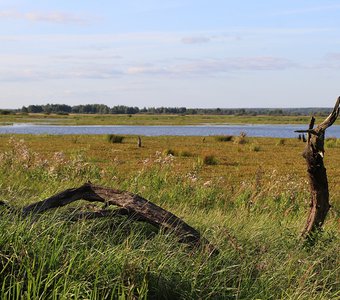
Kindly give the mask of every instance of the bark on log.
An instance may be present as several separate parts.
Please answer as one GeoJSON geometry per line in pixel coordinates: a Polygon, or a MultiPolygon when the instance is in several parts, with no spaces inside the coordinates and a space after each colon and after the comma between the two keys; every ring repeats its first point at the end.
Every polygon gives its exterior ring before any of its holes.
{"type": "Polygon", "coordinates": [[[32,213],[40,213],[53,208],[61,207],[81,199],[93,202],[100,202],[105,203],[105,206],[114,205],[122,208],[117,210],[103,210],[98,212],[80,213],[76,218],[93,218],[117,215],[127,215],[135,220],[147,222],[159,228],[173,231],[180,239],[180,241],[195,247],[206,245],[209,251],[216,254],[218,252],[216,248],[200,235],[198,231],[170,212],[145,199],[138,195],[129,192],[116,190],[110,188],[94,185],[90,183],[87,183],[77,188],[68,189],[51,197],[41,201],[34,203],[23,208],[23,214],[26,215],[32,213]]]}
{"type": "Polygon", "coordinates": [[[310,209],[306,224],[301,236],[309,239],[313,239],[315,233],[320,230],[324,222],[330,207],[329,200],[329,195],[327,175],[323,160],[324,156],[324,142],[326,129],[332,125],[336,120],[339,114],[339,110],[340,96],[338,98],[331,114],[320,124],[314,129],[315,118],[313,116],[311,119],[308,130],[300,130],[296,132],[307,132],[307,143],[303,153],[303,156],[307,163],[307,171],[309,179],[310,190],[311,194],[310,209]]]}
{"type": "Polygon", "coordinates": [[[96,211],[76,211],[75,213],[73,209],[70,220],[73,221],[84,220],[88,220],[107,217],[123,216],[127,216],[129,215],[128,211],[123,208],[119,209],[114,209],[116,210],[107,209],[103,209],[96,211]]]}

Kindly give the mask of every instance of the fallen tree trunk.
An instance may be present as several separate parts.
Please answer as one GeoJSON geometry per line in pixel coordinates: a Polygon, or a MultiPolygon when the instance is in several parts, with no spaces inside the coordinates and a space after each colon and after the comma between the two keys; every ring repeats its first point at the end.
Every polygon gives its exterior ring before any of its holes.
{"type": "Polygon", "coordinates": [[[101,217],[120,215],[126,215],[138,221],[143,221],[166,230],[170,230],[180,238],[180,241],[195,247],[206,245],[211,253],[217,253],[217,249],[201,236],[198,231],[170,212],[160,207],[136,194],[124,191],[115,190],[110,188],[94,185],[90,183],[86,183],[78,188],[73,188],[69,189],[43,200],[24,207],[22,211],[24,215],[40,213],[50,209],[64,206],[81,199],[93,202],[100,202],[105,203],[105,208],[111,205],[122,207],[121,209],[111,210],[104,209],[100,211],[80,213],[73,218],[80,218],[91,219],[101,217]]]}
{"type": "Polygon", "coordinates": [[[297,132],[307,132],[307,141],[303,156],[307,163],[307,170],[311,194],[310,209],[306,224],[301,236],[309,239],[313,239],[315,233],[320,230],[325,220],[330,207],[329,200],[329,196],[328,183],[326,169],[323,162],[324,154],[324,142],[326,129],[332,125],[336,120],[339,114],[340,96],[337,100],[332,112],[325,120],[314,129],[315,118],[313,116],[310,122],[308,130],[298,130],[297,132]]]}

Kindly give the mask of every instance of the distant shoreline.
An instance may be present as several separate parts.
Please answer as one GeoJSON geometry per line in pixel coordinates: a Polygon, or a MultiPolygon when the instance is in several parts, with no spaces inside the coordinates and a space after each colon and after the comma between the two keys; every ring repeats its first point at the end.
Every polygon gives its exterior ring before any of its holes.
{"type": "MultiPolygon", "coordinates": [[[[264,115],[257,115],[253,116],[249,115],[186,115],[164,114],[136,114],[132,115],[120,114],[69,114],[65,115],[55,114],[23,114],[14,114],[0,115],[0,124],[17,123],[29,123],[38,124],[47,123],[53,125],[134,125],[138,126],[147,125],[204,125],[208,124],[215,125],[264,124],[297,124],[308,125],[310,119],[310,115],[298,116],[288,116],[284,115],[280,116],[264,115]]],[[[318,122],[319,117],[315,116],[318,122]]]]}

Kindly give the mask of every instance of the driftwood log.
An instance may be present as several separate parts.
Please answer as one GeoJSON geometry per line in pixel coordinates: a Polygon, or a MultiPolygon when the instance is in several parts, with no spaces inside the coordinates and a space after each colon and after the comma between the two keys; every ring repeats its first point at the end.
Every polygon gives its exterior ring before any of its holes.
{"type": "Polygon", "coordinates": [[[133,220],[146,222],[164,230],[169,230],[179,237],[179,241],[194,247],[205,246],[210,252],[215,254],[219,251],[205,239],[201,235],[198,231],[189,225],[181,219],[170,212],[145,199],[138,195],[132,193],[94,185],[90,183],[86,183],[79,187],[68,189],[46,199],[24,207],[22,212],[24,216],[31,214],[41,213],[47,210],[67,205],[78,200],[86,200],[92,202],[100,202],[105,204],[103,209],[93,212],[80,212],[73,216],[73,219],[91,219],[103,217],[113,217],[119,215],[129,216],[133,220]],[[119,206],[119,209],[108,209],[109,205],[119,206]]]}
{"type": "Polygon", "coordinates": [[[309,181],[311,196],[309,213],[305,227],[302,233],[302,236],[308,239],[313,239],[315,233],[320,230],[326,218],[328,212],[330,208],[328,183],[326,169],[323,162],[324,154],[324,146],[325,132],[336,120],[339,114],[340,96],[338,98],[331,114],[320,124],[314,128],[315,120],[314,116],[311,119],[308,130],[299,130],[295,132],[307,133],[307,142],[303,154],[307,164],[307,170],[309,181]]]}

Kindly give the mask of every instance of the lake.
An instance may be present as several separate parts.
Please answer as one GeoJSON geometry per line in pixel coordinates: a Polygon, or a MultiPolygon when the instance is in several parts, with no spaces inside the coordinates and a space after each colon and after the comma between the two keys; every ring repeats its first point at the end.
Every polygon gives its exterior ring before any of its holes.
{"type": "MultiPolygon", "coordinates": [[[[299,136],[293,130],[304,129],[308,126],[300,125],[252,125],[248,124],[240,125],[208,125],[186,126],[128,126],[124,125],[120,126],[95,126],[91,125],[81,126],[47,125],[23,124],[17,123],[12,125],[0,126],[0,134],[45,134],[58,135],[73,134],[77,135],[86,134],[112,134],[133,135],[156,136],[199,136],[222,135],[238,135],[242,132],[246,132],[247,136],[258,137],[268,137],[291,138],[299,136]]],[[[340,125],[334,125],[327,130],[328,136],[340,138],[340,125]]]]}

